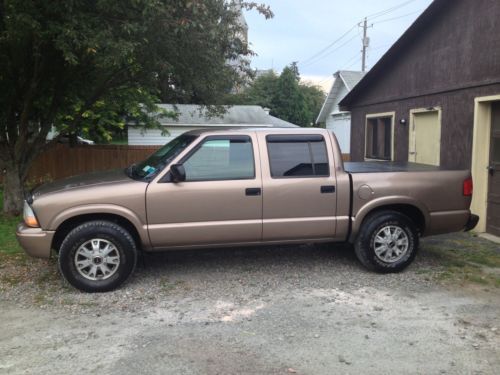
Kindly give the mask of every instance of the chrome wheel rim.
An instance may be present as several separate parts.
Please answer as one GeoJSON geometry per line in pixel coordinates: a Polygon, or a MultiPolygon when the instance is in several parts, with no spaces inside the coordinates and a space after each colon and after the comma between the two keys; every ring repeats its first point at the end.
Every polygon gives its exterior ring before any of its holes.
{"type": "Polygon", "coordinates": [[[117,272],[120,262],[120,255],[118,250],[112,242],[104,239],[95,238],[85,242],[78,248],[75,254],[74,261],[76,269],[80,275],[89,280],[95,281],[108,279],[117,272]]]}
{"type": "Polygon", "coordinates": [[[392,263],[396,262],[405,256],[409,248],[409,238],[406,232],[401,227],[392,225],[390,226],[386,226],[380,229],[376,234],[374,238],[374,250],[377,258],[387,263],[392,263]]]}

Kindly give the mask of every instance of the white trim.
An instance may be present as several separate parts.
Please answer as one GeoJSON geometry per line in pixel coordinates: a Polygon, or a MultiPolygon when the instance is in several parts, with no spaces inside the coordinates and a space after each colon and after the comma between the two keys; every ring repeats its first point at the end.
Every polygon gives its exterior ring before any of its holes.
{"type": "Polygon", "coordinates": [[[500,95],[492,95],[494,96],[477,97],[474,101],[474,117],[473,140],[471,169],[474,185],[474,190],[471,205],[471,211],[479,216],[479,221],[475,229],[478,232],[486,232],[487,216],[488,185],[489,177],[487,168],[489,164],[491,137],[491,102],[500,101],[500,95]]]}
{"type": "Polygon", "coordinates": [[[349,93],[352,89],[347,83],[344,78],[341,71],[339,71],[339,74],[338,74],[344,84],[344,85],[347,89],[349,93]]]}
{"type": "Polygon", "coordinates": [[[337,72],[333,74],[334,80],[330,89],[325,99],[318,115],[315,121],[315,124],[318,124],[320,121],[321,123],[320,118],[325,117],[325,122],[328,115],[327,113],[323,117],[324,110],[325,112],[328,104],[328,108],[331,108],[331,104],[334,102],[334,98],[333,91],[336,86],[338,78],[338,73],[340,72],[337,72]]]}

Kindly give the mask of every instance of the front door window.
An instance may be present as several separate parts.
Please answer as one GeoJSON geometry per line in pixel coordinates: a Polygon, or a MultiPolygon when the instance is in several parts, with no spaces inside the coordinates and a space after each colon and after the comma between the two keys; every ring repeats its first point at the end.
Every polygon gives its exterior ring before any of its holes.
{"type": "Polygon", "coordinates": [[[253,149],[250,137],[246,136],[235,136],[233,137],[208,137],[188,158],[183,164],[186,174],[186,181],[236,180],[251,179],[255,179],[255,171],[253,149]]]}

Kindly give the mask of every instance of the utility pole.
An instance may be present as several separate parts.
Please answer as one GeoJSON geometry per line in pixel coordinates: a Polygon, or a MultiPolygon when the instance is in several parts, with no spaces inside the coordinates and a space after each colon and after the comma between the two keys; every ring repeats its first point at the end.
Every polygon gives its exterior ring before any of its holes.
{"type": "MultiPolygon", "coordinates": [[[[367,19],[366,16],[363,22],[363,31],[362,50],[362,71],[365,72],[366,70],[366,52],[369,45],[370,40],[367,36],[367,30],[368,28],[367,19]]],[[[360,25],[358,26],[361,26],[361,22],[360,25]]],[[[373,26],[372,24],[370,27],[373,26]]]]}

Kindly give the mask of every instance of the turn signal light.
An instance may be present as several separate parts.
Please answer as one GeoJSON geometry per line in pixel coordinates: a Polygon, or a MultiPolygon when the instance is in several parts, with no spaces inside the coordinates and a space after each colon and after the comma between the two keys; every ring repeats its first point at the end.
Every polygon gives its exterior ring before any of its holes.
{"type": "Polygon", "coordinates": [[[463,185],[463,195],[466,196],[472,196],[473,192],[473,182],[472,178],[467,178],[469,179],[464,180],[463,185]]]}
{"type": "Polygon", "coordinates": [[[39,227],[39,224],[35,215],[32,209],[29,204],[25,201],[24,203],[23,218],[26,225],[30,227],[39,227]]]}

